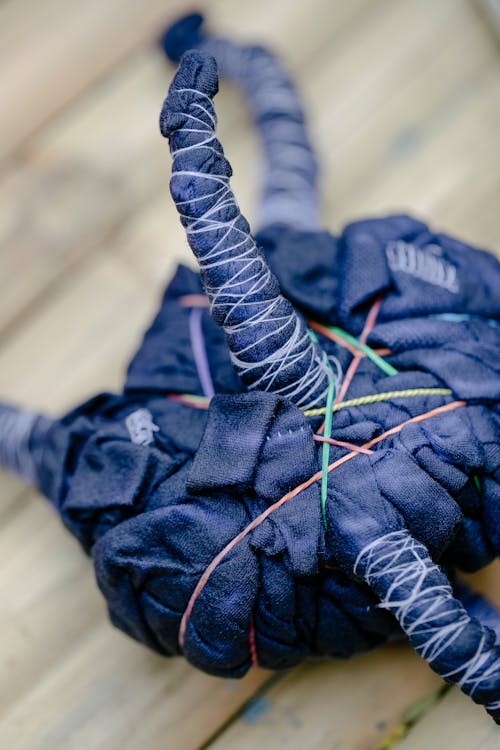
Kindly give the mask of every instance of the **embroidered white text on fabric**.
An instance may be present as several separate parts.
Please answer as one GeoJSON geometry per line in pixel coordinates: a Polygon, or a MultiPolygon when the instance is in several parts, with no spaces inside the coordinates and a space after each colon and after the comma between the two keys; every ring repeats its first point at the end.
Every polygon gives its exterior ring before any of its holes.
{"type": "Polygon", "coordinates": [[[401,240],[389,242],[386,248],[386,254],[389,266],[391,270],[405,273],[434,285],[439,286],[455,294],[459,292],[459,287],[456,267],[451,263],[442,257],[442,252],[439,246],[432,244],[420,248],[401,240]]]}

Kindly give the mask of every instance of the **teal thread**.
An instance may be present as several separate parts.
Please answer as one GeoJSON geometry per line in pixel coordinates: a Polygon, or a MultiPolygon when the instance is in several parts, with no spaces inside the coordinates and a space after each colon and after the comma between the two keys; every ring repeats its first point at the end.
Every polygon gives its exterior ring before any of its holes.
{"type": "Polygon", "coordinates": [[[349,342],[355,347],[361,351],[377,366],[386,374],[389,376],[393,376],[398,374],[398,370],[373,351],[368,345],[362,343],[356,338],[347,332],[340,328],[335,326],[326,326],[332,331],[342,338],[349,342]]]}
{"type": "MultiPolygon", "coordinates": [[[[321,507],[323,523],[325,530],[327,527],[326,505],[328,494],[328,472],[330,453],[330,442],[323,442],[322,447],[322,467],[321,490],[321,507]]],[[[334,376],[332,371],[327,397],[325,421],[324,424],[324,435],[327,439],[331,437],[333,417],[333,408],[336,389],[334,376]]]]}

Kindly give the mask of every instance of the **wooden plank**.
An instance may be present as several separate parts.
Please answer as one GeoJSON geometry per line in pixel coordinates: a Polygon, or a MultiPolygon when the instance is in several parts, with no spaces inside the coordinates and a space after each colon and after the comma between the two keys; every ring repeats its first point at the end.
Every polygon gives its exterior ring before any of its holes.
{"type": "Polygon", "coordinates": [[[497,148],[496,129],[492,124],[500,113],[499,64],[495,61],[478,76],[474,84],[461,91],[447,113],[438,113],[415,130],[407,145],[396,153],[388,154],[373,172],[362,175],[347,189],[337,211],[359,216],[402,211],[419,214],[435,225],[476,244],[498,248],[499,225],[495,202],[497,183],[491,169],[491,159],[497,148]]]}
{"type": "MultiPolygon", "coordinates": [[[[0,203],[9,208],[0,217],[0,230],[10,224],[16,206],[28,195],[26,212],[19,211],[3,267],[13,288],[2,312],[6,320],[16,310],[16,337],[7,337],[0,352],[0,392],[56,412],[98,389],[119,388],[124,366],[157,302],[157,295],[176,258],[189,256],[166,186],[169,161],[155,124],[165,67],[158,53],[148,51],[138,54],[111,77],[122,84],[107,90],[98,87],[31,142],[24,161],[6,175],[0,203]],[[24,264],[41,248],[31,279],[24,264]],[[11,247],[27,248],[16,262],[11,247]],[[128,124],[117,135],[114,118],[128,124]],[[85,262],[72,266],[73,251],[85,262]],[[28,190],[34,175],[40,180],[28,190]]],[[[257,673],[235,686],[196,673],[180,661],[165,662],[123,638],[105,622],[103,604],[96,589],[90,565],[70,537],[34,494],[23,492],[20,483],[1,476],[2,502],[0,536],[1,657],[0,744],[10,748],[123,748],[199,747],[236,711],[266,676],[257,673]]],[[[499,186],[488,161],[495,150],[495,62],[473,26],[468,32],[463,2],[457,5],[461,21],[445,44],[435,67],[422,64],[429,55],[425,34],[414,31],[389,66],[373,59],[374,50],[384,55],[385,25],[395,11],[397,20],[388,30],[394,40],[406,16],[391,3],[380,4],[381,14],[344,18],[346,37],[331,49],[314,52],[315,34],[325,34],[327,15],[316,32],[312,20],[303,20],[307,62],[300,73],[310,99],[324,108],[315,119],[324,134],[335,120],[335,96],[316,81],[318,60],[337,71],[339,88],[353,81],[356,95],[345,94],[341,134],[354,171],[342,197],[343,173],[335,175],[336,194],[328,193],[328,205],[337,215],[389,205],[402,198],[468,233],[487,223],[491,236],[499,235],[498,214],[492,215],[499,186]],[[395,116],[413,101],[418,122],[433,121],[416,148],[399,159],[386,159],[386,152],[410,124],[405,116],[395,116]],[[386,91],[409,79],[409,88],[374,115],[373,159],[368,126],[359,128],[359,119],[371,118],[370,99],[359,105],[371,86],[386,91]],[[458,105],[442,111],[449,90],[460,92],[458,105]],[[356,52],[347,68],[340,62],[353,46],[356,52]],[[367,67],[380,64],[374,79],[367,67]],[[461,189],[467,182],[469,198],[461,189]]],[[[407,704],[436,685],[435,678],[408,649],[397,647],[349,662],[302,667],[271,689],[214,742],[244,747],[263,737],[263,747],[283,746],[286,737],[293,747],[326,746],[375,747],[407,704]]],[[[235,94],[228,88],[218,102],[225,143],[236,168],[235,184],[241,204],[251,212],[256,182],[253,163],[256,146],[235,94]]],[[[418,24],[444,30],[451,19],[449,3],[442,12],[429,4],[409,3],[412,30],[418,24]]],[[[280,9],[286,26],[283,39],[300,38],[299,15],[289,22],[280,2],[267,3],[277,20],[280,9]]],[[[469,737],[473,737],[482,717],[470,718],[469,737]]],[[[441,742],[415,745],[433,750],[445,743],[441,742]]],[[[279,26],[265,32],[278,38],[279,26]]],[[[260,22],[267,17],[262,2],[260,22]]]]}
{"type": "Polygon", "coordinates": [[[476,573],[470,575],[464,576],[470,585],[477,590],[485,595],[500,609],[500,560],[496,560],[476,573]]]}
{"type": "Polygon", "coordinates": [[[350,216],[380,213],[404,209],[425,214],[455,188],[456,197],[470,195],[468,178],[462,177],[457,166],[465,161],[476,166],[475,178],[488,179],[492,169],[485,169],[484,156],[490,152],[496,128],[493,123],[499,112],[498,83],[499,60],[494,46],[466,2],[450,2],[431,7],[424,2],[415,7],[403,2],[398,7],[404,17],[411,10],[404,36],[404,44],[394,44],[388,56],[383,52],[388,37],[397,38],[396,30],[377,26],[367,36],[364,48],[346,51],[345,70],[332,68],[331,105],[317,122],[319,139],[327,144],[323,149],[327,206],[335,207],[333,217],[336,226],[350,216]],[[475,136],[474,148],[463,144],[464,137],[471,137],[475,136]],[[350,86],[341,85],[349,70],[350,86]],[[399,51],[397,64],[393,56],[395,48],[399,51]],[[488,140],[483,149],[483,134],[488,140]],[[372,65],[365,64],[369,55],[372,65]]]}
{"type": "Polygon", "coordinates": [[[0,24],[3,40],[0,62],[0,76],[2,80],[2,106],[0,148],[0,158],[15,149],[61,108],[137,47],[155,38],[168,19],[182,11],[184,4],[179,0],[170,1],[168,8],[162,0],[150,0],[146,3],[138,3],[133,0],[87,0],[81,3],[58,0],[18,0],[0,7],[0,24]]]}
{"type": "Polygon", "coordinates": [[[197,748],[256,688],[263,679],[263,673],[253,672],[244,680],[237,682],[213,678],[198,672],[179,659],[166,661],[111,631],[110,627],[102,620],[69,648],[63,658],[55,659],[53,669],[43,676],[10,711],[6,722],[0,724],[0,738],[8,750],[79,750],[83,747],[95,750],[106,750],[110,747],[137,748],[142,747],[163,748],[167,737],[176,747],[184,749],[197,748]]]}
{"type": "Polygon", "coordinates": [[[433,690],[440,681],[405,644],[385,648],[369,655],[358,656],[350,660],[301,666],[269,689],[262,692],[224,732],[208,746],[212,750],[225,750],[236,747],[240,750],[261,747],[271,750],[285,746],[288,750],[323,750],[327,748],[376,748],[385,736],[389,727],[398,721],[401,713],[408,705],[433,690]]]}
{"type": "Polygon", "coordinates": [[[474,0],[479,12],[483,14],[487,27],[495,37],[497,42],[500,42],[500,0],[474,0]]]}
{"type": "MultiPolygon", "coordinates": [[[[0,746],[14,749],[59,748],[153,747],[151,737],[176,736],[182,748],[195,748],[224,723],[266,678],[265,672],[254,672],[238,683],[215,679],[195,671],[181,660],[167,661],[132,643],[108,624],[91,565],[55,515],[50,513],[35,493],[18,495],[16,511],[4,516],[0,534],[0,583],[1,617],[0,746]],[[195,705],[199,719],[195,722],[185,721],[195,705]],[[151,720],[141,724],[145,711],[151,720]],[[135,745],[138,736],[145,745],[135,745]]],[[[82,269],[69,287],[60,289],[38,314],[38,319],[5,345],[0,355],[0,389],[12,396],[56,411],[96,389],[119,387],[126,359],[143,325],[143,316],[151,314],[156,303],[141,277],[126,268],[117,256],[97,258],[82,269]]],[[[9,489],[1,478],[2,498],[9,489]]]]}
{"type": "MultiPolygon", "coordinates": [[[[93,0],[80,3],[61,0],[12,0],[0,7],[0,76],[3,82],[0,151],[0,158],[18,147],[44,123],[106,72],[138,47],[157,37],[165,25],[186,11],[185,4],[179,0],[166,4],[161,0],[151,0],[147,3],[138,3],[133,0],[109,0],[105,3],[93,0]]],[[[300,38],[293,20],[299,4],[293,4],[283,15],[279,3],[254,2],[251,7],[241,2],[233,4],[229,13],[223,1],[209,4],[204,0],[197,5],[207,10],[216,18],[226,19],[226,28],[231,31],[241,15],[240,28],[256,29],[263,40],[276,37],[279,31],[285,40],[288,30],[295,26],[296,36],[291,35],[289,41],[304,40],[303,32],[312,25],[317,28],[314,4],[309,5],[310,13],[304,15],[300,38]]],[[[331,9],[334,26],[337,18],[339,27],[352,15],[360,2],[352,3],[353,10],[338,1],[331,9]]],[[[324,34],[328,26],[323,26],[320,32],[324,34]]]]}
{"type": "Polygon", "coordinates": [[[497,750],[500,745],[500,728],[487,715],[483,709],[475,704],[455,687],[434,709],[412,729],[407,737],[395,746],[394,750],[437,750],[444,747],[456,750],[497,750]]]}
{"type": "MultiPolygon", "coordinates": [[[[0,179],[0,331],[12,328],[37,298],[48,293],[61,277],[118,231],[120,224],[158,195],[164,196],[166,206],[169,202],[167,182],[171,170],[167,146],[157,131],[158,114],[172,71],[159,51],[149,48],[123,64],[106,79],[29,141],[22,159],[0,179]]],[[[292,63],[303,81],[307,81],[307,73],[300,65],[325,46],[330,47],[355,17],[361,13],[369,0],[358,0],[348,5],[314,0],[306,6],[294,4],[279,22],[281,3],[258,0],[250,6],[242,2],[235,4],[231,14],[217,13],[217,6],[209,18],[217,31],[218,18],[226,18],[226,25],[247,30],[241,35],[250,40],[259,36],[257,22],[270,43],[275,43],[281,34],[295,42],[307,30],[301,44],[297,44],[292,63]],[[310,19],[320,17],[327,11],[332,13],[332,23],[314,34],[310,19]]],[[[234,158],[237,175],[256,190],[255,158],[248,161],[250,166],[245,172],[238,156],[242,136],[258,151],[254,132],[247,122],[246,111],[237,92],[227,85],[217,100],[221,137],[230,157],[234,158]]]]}

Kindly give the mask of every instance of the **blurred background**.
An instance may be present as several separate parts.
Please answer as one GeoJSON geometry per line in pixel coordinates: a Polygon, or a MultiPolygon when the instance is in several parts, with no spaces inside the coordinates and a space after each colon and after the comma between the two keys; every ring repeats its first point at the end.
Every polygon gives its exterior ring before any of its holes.
{"type": "MultiPolygon", "coordinates": [[[[158,303],[162,289],[179,260],[192,263],[169,193],[170,155],[158,127],[158,116],[173,70],[155,43],[165,26],[194,7],[180,0],[0,0],[0,394],[58,414],[97,391],[121,388],[124,369],[158,303]]],[[[432,750],[446,743],[458,750],[498,748],[499,733],[483,712],[454,690],[434,701],[439,682],[412,651],[401,645],[343,663],[304,666],[278,678],[256,670],[239,683],[201,675],[180,660],[168,662],[145,651],[109,626],[89,561],[36,494],[2,472],[0,476],[0,747],[12,750],[231,748],[261,747],[432,750]],[[405,710],[424,696],[431,696],[410,732],[405,710]]],[[[321,164],[325,225],[334,231],[356,217],[406,211],[478,246],[500,250],[500,62],[497,0],[251,0],[197,2],[213,31],[236,39],[266,43],[282,56],[300,89],[321,164]]],[[[224,81],[216,100],[220,138],[234,169],[233,186],[251,224],[259,180],[259,148],[240,93],[224,81]]],[[[494,566],[475,579],[500,604],[499,568],[494,566]]]]}

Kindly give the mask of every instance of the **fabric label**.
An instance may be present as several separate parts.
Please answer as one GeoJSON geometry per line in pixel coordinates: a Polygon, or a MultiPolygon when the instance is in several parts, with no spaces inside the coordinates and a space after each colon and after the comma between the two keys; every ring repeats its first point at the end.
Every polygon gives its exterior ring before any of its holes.
{"type": "Polygon", "coordinates": [[[388,263],[391,270],[405,273],[426,282],[445,289],[450,292],[455,294],[459,293],[459,286],[456,267],[442,256],[442,250],[438,245],[430,244],[421,248],[400,240],[389,242],[385,249],[388,263]]]}
{"type": "Polygon", "coordinates": [[[132,442],[139,445],[146,446],[154,441],[154,433],[159,431],[159,427],[153,422],[153,418],[151,412],[145,408],[140,408],[129,415],[126,419],[126,425],[132,442]]]}

